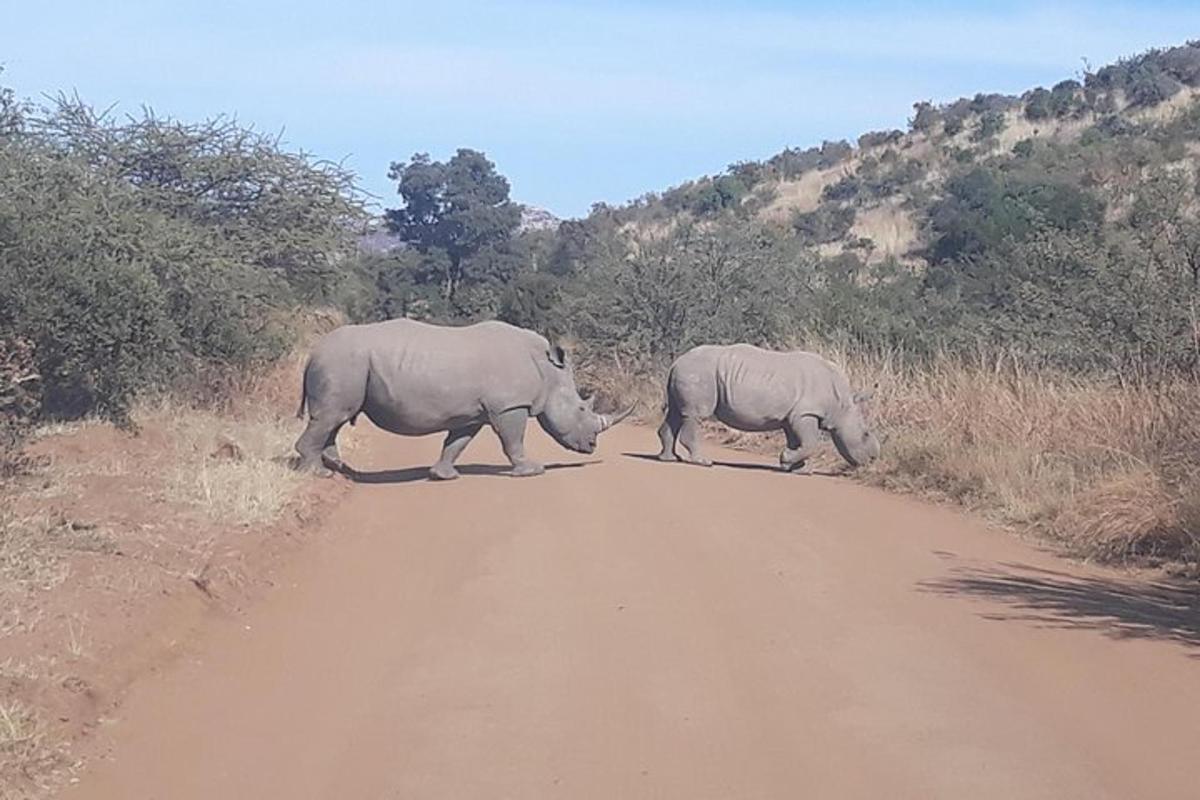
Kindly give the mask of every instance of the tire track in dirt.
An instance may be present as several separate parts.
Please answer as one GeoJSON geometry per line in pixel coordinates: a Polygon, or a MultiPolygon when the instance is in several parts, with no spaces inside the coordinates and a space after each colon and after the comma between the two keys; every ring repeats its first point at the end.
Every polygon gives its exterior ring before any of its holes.
{"type": "MultiPolygon", "coordinates": [[[[1177,798],[1195,791],[1194,760],[1200,737],[1200,626],[1179,596],[1102,571],[1070,565],[955,514],[836,479],[773,474],[744,453],[721,452],[719,458],[752,467],[703,469],[628,456],[654,450],[654,433],[630,426],[605,434],[598,457],[575,458],[530,429],[534,454],[563,464],[537,479],[514,480],[481,468],[448,485],[417,481],[440,443],[376,435],[359,458],[370,482],[357,485],[264,601],[234,619],[214,622],[187,660],[137,686],[107,734],[107,748],[65,796],[75,798],[778,798],[798,796],[924,798],[1177,798]]],[[[494,439],[483,437],[463,456],[466,463],[503,463],[494,439]]]]}

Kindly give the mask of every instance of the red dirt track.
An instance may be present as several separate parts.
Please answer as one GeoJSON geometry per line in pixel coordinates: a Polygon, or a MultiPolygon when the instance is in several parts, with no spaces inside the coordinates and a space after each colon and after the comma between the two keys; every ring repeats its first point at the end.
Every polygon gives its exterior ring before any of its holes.
{"type": "Polygon", "coordinates": [[[238,616],[211,620],[185,659],[135,685],[79,782],[62,795],[83,800],[483,798],[1055,798],[1200,798],[1200,612],[1187,595],[1106,571],[1072,565],[951,512],[833,478],[790,475],[759,469],[768,459],[712,449],[718,461],[742,464],[705,469],[635,457],[658,449],[652,430],[624,425],[606,434],[593,458],[563,452],[531,426],[533,455],[560,465],[538,478],[513,479],[470,464],[503,464],[495,438],[486,432],[466,451],[462,479],[445,485],[422,480],[441,442],[373,435],[354,461],[365,473],[312,541],[291,560],[265,598],[238,616]]]}

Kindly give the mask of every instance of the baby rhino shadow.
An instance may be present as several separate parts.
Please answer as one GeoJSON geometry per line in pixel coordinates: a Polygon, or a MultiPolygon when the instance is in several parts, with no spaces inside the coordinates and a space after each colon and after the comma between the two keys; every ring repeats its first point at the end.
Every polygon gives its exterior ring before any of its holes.
{"type": "MultiPolygon", "coordinates": [[[[713,460],[713,466],[726,468],[767,472],[775,474],[794,474],[804,476],[831,477],[838,477],[842,475],[842,471],[832,470],[811,470],[806,472],[798,471],[792,473],[786,472],[777,465],[758,462],[738,462],[713,460]]],[[[656,455],[641,453],[623,452],[624,457],[644,460],[671,466],[693,466],[685,462],[661,462],[656,455]]]]}

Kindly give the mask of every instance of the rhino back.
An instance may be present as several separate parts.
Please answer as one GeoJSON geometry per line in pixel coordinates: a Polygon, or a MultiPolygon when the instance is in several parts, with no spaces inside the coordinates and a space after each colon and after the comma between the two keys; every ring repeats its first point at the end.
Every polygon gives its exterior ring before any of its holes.
{"type": "Polygon", "coordinates": [[[460,327],[443,327],[406,319],[400,319],[354,327],[354,347],[365,353],[368,366],[365,412],[378,424],[397,433],[421,434],[486,420],[490,414],[521,405],[535,405],[541,398],[543,384],[537,361],[545,358],[547,341],[536,334],[495,321],[460,327]]]}

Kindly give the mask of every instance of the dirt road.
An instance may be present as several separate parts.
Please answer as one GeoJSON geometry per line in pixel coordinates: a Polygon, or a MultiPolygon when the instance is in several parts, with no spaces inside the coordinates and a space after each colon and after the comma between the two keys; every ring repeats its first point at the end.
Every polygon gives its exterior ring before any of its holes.
{"type": "MultiPolygon", "coordinates": [[[[1200,611],[1189,597],[1062,562],[954,513],[831,478],[788,476],[754,468],[767,460],[728,451],[718,455],[743,467],[665,465],[626,454],[653,451],[653,432],[626,426],[607,434],[596,457],[574,457],[536,434],[532,450],[558,466],[541,478],[516,480],[479,467],[450,485],[422,480],[439,442],[375,436],[356,461],[369,473],[331,517],[327,531],[295,558],[266,599],[237,618],[216,621],[180,664],[140,683],[106,732],[112,746],[65,796],[119,800],[215,798],[665,798],[1183,798],[1200,796],[1200,611]]],[[[485,433],[464,455],[466,464],[503,463],[493,437],[485,433]]]]}

